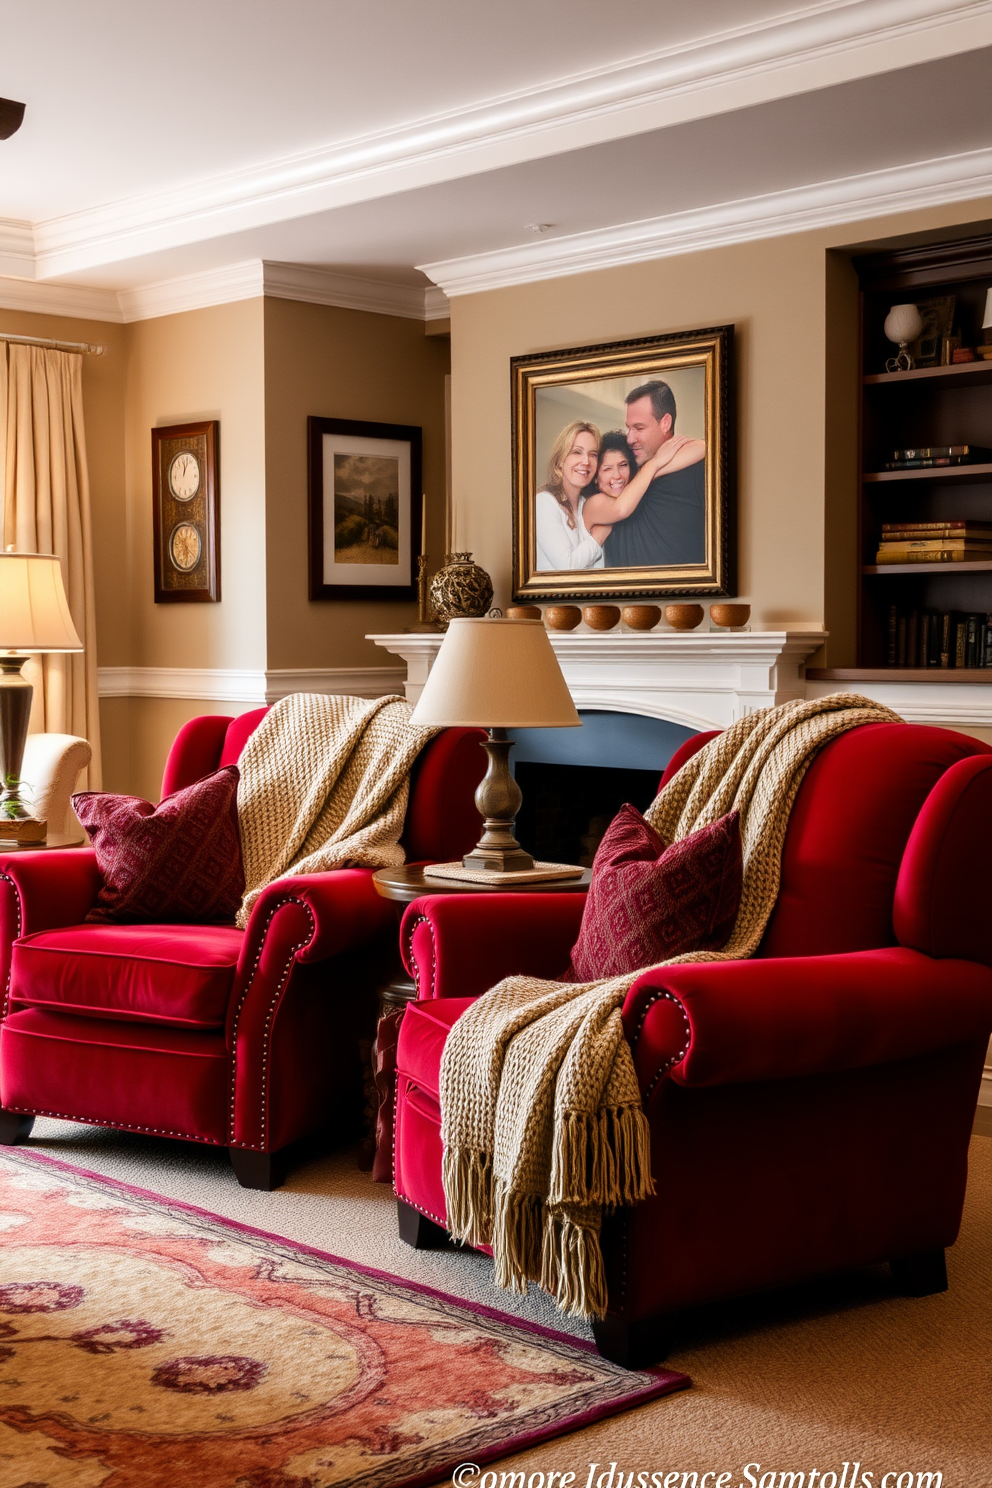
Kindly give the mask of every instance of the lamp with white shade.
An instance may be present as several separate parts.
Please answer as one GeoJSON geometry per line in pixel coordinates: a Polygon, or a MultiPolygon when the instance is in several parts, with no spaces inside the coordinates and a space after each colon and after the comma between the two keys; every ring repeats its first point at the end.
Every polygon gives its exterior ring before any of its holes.
{"type": "Polygon", "coordinates": [[[484,727],[489,736],[483,745],[488,755],[488,768],[474,799],[485,824],[478,846],[457,864],[424,870],[432,875],[473,880],[487,874],[555,878],[582,871],[561,865],[538,865],[514,838],[514,824],[523,796],[510,770],[508,728],[576,727],[582,725],[542,622],[538,620],[452,619],[411,719],[414,724],[484,727]]]}
{"type": "Polygon", "coordinates": [[[20,776],[34,690],[20,670],[30,654],[83,651],[83,646],[74,627],[63,585],[60,562],[57,556],[19,553],[10,548],[0,555],[0,766],[3,788],[0,794],[0,838],[25,843],[44,843],[47,825],[35,819],[20,795],[20,776]]]}

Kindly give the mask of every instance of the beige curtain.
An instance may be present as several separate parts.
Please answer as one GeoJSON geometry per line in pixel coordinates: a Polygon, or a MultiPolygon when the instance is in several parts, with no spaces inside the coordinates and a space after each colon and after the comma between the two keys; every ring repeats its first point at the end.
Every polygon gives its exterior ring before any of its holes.
{"type": "Polygon", "coordinates": [[[81,354],[0,341],[0,471],[3,477],[3,543],[25,552],[56,553],[60,558],[70,612],[85,649],[84,653],[30,658],[23,673],[35,686],[31,730],[79,735],[89,740],[94,754],[87,778],[90,789],[99,786],[101,778],[90,501],[84,426],[81,354]]]}

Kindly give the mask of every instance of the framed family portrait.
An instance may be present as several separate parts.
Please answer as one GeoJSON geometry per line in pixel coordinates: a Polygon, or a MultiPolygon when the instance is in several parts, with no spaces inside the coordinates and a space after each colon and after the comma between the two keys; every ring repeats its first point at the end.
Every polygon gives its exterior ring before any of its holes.
{"type": "Polygon", "coordinates": [[[513,432],[513,555],[515,600],[580,599],[732,594],[735,590],[735,504],[733,434],[733,326],[724,326],[616,343],[517,357],[511,360],[513,432]]]}
{"type": "Polygon", "coordinates": [[[327,418],[309,417],[308,424],[310,599],[388,599],[407,600],[416,599],[416,569],[421,537],[421,431],[420,427],[327,418]]]}
{"type": "Polygon", "coordinates": [[[154,563],[154,603],[220,602],[219,470],[219,422],[214,420],[152,429],[152,460],[154,563]]]}

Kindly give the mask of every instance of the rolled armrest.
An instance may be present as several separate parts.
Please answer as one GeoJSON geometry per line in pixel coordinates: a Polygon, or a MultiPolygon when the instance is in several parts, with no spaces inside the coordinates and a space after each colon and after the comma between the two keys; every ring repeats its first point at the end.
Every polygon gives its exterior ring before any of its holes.
{"type": "Polygon", "coordinates": [[[969,1041],[987,1041],[992,1024],[992,970],[965,960],[935,960],[918,952],[898,947],[840,955],[688,964],[645,972],[628,994],[622,1014],[643,1090],[648,1093],[666,1072],[679,1084],[696,1087],[801,1077],[904,1060],[969,1041]]]}
{"type": "Polygon", "coordinates": [[[0,854],[0,934],[5,944],[21,935],[76,924],[83,920],[96,901],[102,881],[93,848],[82,847],[61,850],[0,854]]]}
{"type": "Polygon", "coordinates": [[[254,961],[262,939],[273,932],[278,922],[284,927],[292,921],[294,927],[291,937],[295,942],[303,935],[297,958],[303,962],[319,961],[366,944],[371,939],[383,934],[395,936],[397,923],[396,908],[374,890],[371,869],[354,868],[279,879],[268,885],[255,902],[248,923],[240,966],[244,967],[254,961]],[[289,908],[296,906],[301,917],[297,926],[295,915],[278,917],[282,906],[289,908]]]}
{"type": "Polygon", "coordinates": [[[399,935],[404,964],[416,983],[419,998],[479,996],[506,976],[524,973],[550,980],[561,976],[569,964],[571,949],[578,935],[586,894],[491,894],[426,896],[413,902],[405,912],[399,935]]]}

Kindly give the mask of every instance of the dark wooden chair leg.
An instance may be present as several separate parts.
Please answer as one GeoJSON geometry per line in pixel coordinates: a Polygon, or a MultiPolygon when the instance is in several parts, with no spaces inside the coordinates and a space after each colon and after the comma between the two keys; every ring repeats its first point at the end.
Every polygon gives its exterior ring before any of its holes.
{"type": "Polygon", "coordinates": [[[27,1115],[0,1109],[0,1145],[13,1145],[26,1141],[30,1135],[35,1119],[34,1115],[27,1115]]]}
{"type": "Polygon", "coordinates": [[[405,1243],[416,1249],[436,1249],[451,1244],[447,1231],[401,1199],[397,1199],[397,1209],[399,1236],[405,1243]]]}
{"type": "Polygon", "coordinates": [[[593,1321],[593,1334],[598,1350],[603,1357],[627,1369],[634,1370],[646,1368],[663,1360],[671,1347],[670,1324],[668,1318],[656,1316],[629,1322],[615,1315],[607,1315],[605,1319],[593,1321]]]}
{"type": "Polygon", "coordinates": [[[271,1191],[281,1186],[287,1175],[287,1164],[283,1150],[267,1153],[243,1148],[229,1147],[229,1152],[231,1163],[238,1182],[244,1188],[265,1191],[271,1191]]]}
{"type": "Polygon", "coordinates": [[[945,1253],[941,1247],[894,1259],[889,1262],[892,1278],[898,1290],[907,1296],[922,1297],[946,1291],[948,1287],[945,1253]]]}

